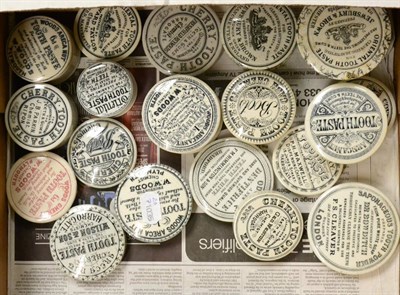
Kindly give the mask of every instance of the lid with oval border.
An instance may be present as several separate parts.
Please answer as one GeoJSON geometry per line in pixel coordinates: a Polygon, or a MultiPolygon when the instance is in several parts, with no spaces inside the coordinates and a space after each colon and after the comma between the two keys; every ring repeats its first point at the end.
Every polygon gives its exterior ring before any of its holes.
{"type": "Polygon", "coordinates": [[[125,68],[117,63],[104,61],[92,65],[87,68],[81,73],[77,82],[76,90],[78,99],[83,108],[90,114],[99,117],[117,117],[122,115],[129,111],[133,105],[136,99],[138,91],[136,81],[131,73],[125,68]]]}
{"type": "Polygon", "coordinates": [[[325,159],[313,149],[306,136],[304,125],[291,128],[278,142],[273,152],[272,162],[275,174],[279,181],[289,190],[300,195],[318,195],[332,186],[338,181],[343,169],[343,165],[331,162],[325,159]]]}
{"type": "Polygon", "coordinates": [[[357,79],[350,81],[353,83],[361,85],[373,91],[382,102],[386,112],[388,120],[388,127],[389,129],[393,126],[396,119],[397,114],[396,107],[396,100],[392,91],[382,82],[377,79],[368,76],[364,76],[357,79]]]}
{"type": "Polygon", "coordinates": [[[305,120],[305,127],[306,135],[313,148],[325,158],[335,163],[350,164],[359,162],[369,157],[378,150],[384,139],[387,131],[387,116],[383,104],[379,99],[372,91],[365,87],[357,84],[349,83],[338,83],[324,88],[311,102],[306,113],[305,120]]]}
{"type": "Polygon", "coordinates": [[[172,6],[166,5],[153,10],[146,20],[143,31],[142,41],[144,50],[151,63],[161,72],[168,75],[173,74],[187,74],[195,76],[201,74],[213,65],[219,57],[222,50],[222,45],[220,39],[220,22],[218,17],[214,11],[208,5],[188,5],[172,6]]]}
{"type": "Polygon", "coordinates": [[[284,134],[291,126],[294,120],[296,111],[296,99],[293,91],[290,86],[283,78],[276,74],[269,71],[252,71],[242,73],[231,81],[226,88],[221,99],[223,121],[228,129],[234,136],[245,142],[253,144],[266,144],[276,140],[284,134]]]}
{"type": "Polygon", "coordinates": [[[66,80],[75,70],[79,63],[79,51],[69,30],[56,20],[46,16],[33,16],[23,20],[14,27],[9,36],[7,43],[6,53],[9,65],[15,74],[29,82],[46,82],[59,83],[66,80]]]}
{"type": "Polygon", "coordinates": [[[282,194],[274,191],[264,191],[254,193],[244,200],[237,209],[234,218],[233,229],[235,238],[241,249],[249,256],[262,261],[274,261],[282,258],[290,254],[296,247],[302,238],[303,230],[303,219],[300,211],[294,203],[288,198],[282,194]]]}
{"type": "Polygon", "coordinates": [[[66,94],[54,86],[47,84],[28,84],[17,90],[12,96],[8,102],[5,113],[5,119],[6,127],[10,136],[16,144],[27,150],[35,152],[48,151],[60,147],[66,143],[77,125],[78,119],[76,107],[66,94]]]}
{"type": "Polygon", "coordinates": [[[79,48],[88,58],[96,60],[103,59],[110,59],[114,61],[119,61],[129,56],[136,48],[140,40],[142,29],[141,21],[137,10],[133,7],[103,7],[99,8],[90,8],[80,9],[76,16],[74,24],[74,35],[79,48]]]}
{"type": "Polygon", "coordinates": [[[298,39],[297,41],[299,50],[304,59],[319,73],[332,79],[341,80],[351,80],[365,75],[374,69],[381,62],[388,52],[391,43],[392,35],[392,29],[390,19],[387,12],[384,8],[337,6],[305,6],[300,14],[298,21],[298,39]]]}
{"type": "Polygon", "coordinates": [[[192,206],[192,196],[188,186],[180,173],[174,169],[168,166],[160,164],[152,164],[144,166],[135,167],[118,187],[116,195],[115,210],[120,221],[124,229],[129,235],[138,240],[145,242],[164,242],[178,235],[187,223],[191,214],[192,206]]]}
{"type": "Polygon", "coordinates": [[[118,220],[112,215],[110,211],[95,205],[79,205],[74,207],[65,215],[55,223],[51,231],[49,240],[51,254],[55,262],[61,269],[66,274],[77,280],[90,282],[99,280],[112,273],[122,260],[126,247],[125,234],[118,220]]]}
{"type": "Polygon", "coordinates": [[[291,9],[287,6],[257,5],[235,5],[225,13],[221,25],[221,40],[226,53],[236,62],[244,67],[251,69],[263,70],[273,68],[283,63],[291,54],[296,45],[296,36],[297,24],[296,19],[291,9]]]}
{"type": "Polygon", "coordinates": [[[10,205],[18,215],[27,220],[36,223],[47,223],[56,220],[65,214],[70,208],[75,200],[77,189],[77,182],[74,173],[66,160],[56,154],[49,152],[43,152],[39,153],[30,153],[22,157],[14,163],[8,175],[6,185],[8,201],[10,205]]]}
{"type": "Polygon", "coordinates": [[[233,222],[234,214],[238,205],[252,193],[256,191],[273,190],[274,179],[272,167],[266,155],[256,146],[245,143],[235,138],[229,138],[216,140],[205,147],[196,157],[190,169],[189,182],[193,193],[194,199],[199,207],[208,215],[218,220],[226,222],[233,222]]]}
{"type": "Polygon", "coordinates": [[[137,157],[137,147],[133,136],[129,129],[119,122],[114,119],[108,118],[96,118],[86,121],[78,126],[69,141],[67,154],[69,163],[74,171],[77,178],[83,183],[91,187],[98,188],[109,188],[118,185],[125,177],[135,165],[137,157]]]}
{"type": "Polygon", "coordinates": [[[321,195],[313,206],[308,218],[308,236],[312,250],[321,261],[330,268],[338,272],[351,275],[358,275],[373,271],[383,265],[395,253],[399,240],[399,218],[396,209],[388,198],[378,189],[362,183],[345,183],[333,187],[321,195]]]}
{"type": "Polygon", "coordinates": [[[142,112],[142,117],[144,129],[151,141],[164,150],[174,153],[194,153],[200,151],[203,147],[216,138],[222,126],[221,112],[219,100],[215,93],[206,83],[195,77],[184,75],[175,75],[166,78],[158,82],[148,93],[143,103],[142,112]]]}

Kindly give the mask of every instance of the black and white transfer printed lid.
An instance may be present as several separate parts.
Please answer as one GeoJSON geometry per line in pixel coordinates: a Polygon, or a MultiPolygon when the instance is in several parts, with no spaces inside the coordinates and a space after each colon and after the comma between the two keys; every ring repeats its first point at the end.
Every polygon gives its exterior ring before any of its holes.
{"type": "Polygon", "coordinates": [[[78,116],[75,104],[70,100],[66,94],[54,86],[47,84],[28,84],[15,92],[10,99],[6,107],[5,116],[6,127],[10,136],[18,145],[27,150],[37,152],[42,151],[46,151],[60,147],[66,143],[76,127],[78,120],[78,116]]]}
{"type": "Polygon", "coordinates": [[[381,266],[395,253],[399,240],[399,219],[396,209],[388,198],[380,191],[372,186],[361,183],[345,183],[333,187],[320,196],[309,214],[307,231],[311,247],[319,259],[330,268],[343,274],[358,275],[373,271],[381,266]]]}
{"type": "Polygon", "coordinates": [[[349,80],[357,78],[367,74],[372,70],[381,62],[388,52],[391,43],[392,35],[392,29],[390,19],[386,10],[382,8],[338,6],[305,6],[302,11],[299,17],[298,32],[298,47],[303,58],[319,73],[332,79],[341,80],[349,80]]]}
{"type": "Polygon", "coordinates": [[[142,117],[144,128],[149,138],[158,146],[163,149],[173,153],[194,153],[199,151],[212,140],[216,138],[222,126],[221,113],[219,99],[211,88],[205,83],[198,78],[185,75],[176,75],[166,78],[157,83],[148,93],[143,103],[142,112],[142,117]]]}
{"type": "Polygon", "coordinates": [[[331,162],[325,159],[319,154],[313,148],[306,137],[304,125],[291,128],[278,142],[273,152],[272,162],[275,174],[281,183],[289,190],[300,195],[316,195],[321,193],[335,184],[339,178],[343,169],[343,165],[331,162]]]}
{"type": "Polygon", "coordinates": [[[212,9],[205,5],[186,5],[174,6],[166,5],[153,10],[146,20],[143,31],[143,38],[142,36],[144,50],[151,63],[160,71],[165,74],[183,74],[198,75],[212,66],[217,60],[222,50],[222,46],[220,40],[220,22],[218,17],[212,9]]]}
{"type": "Polygon", "coordinates": [[[107,188],[118,185],[135,165],[137,156],[137,149],[135,141],[131,132],[121,123],[113,119],[107,118],[96,118],[86,121],[78,126],[68,143],[68,160],[78,180],[89,186],[96,188],[107,188]]]}
{"type": "Polygon", "coordinates": [[[138,240],[145,242],[163,242],[172,238],[179,234],[188,221],[191,214],[192,206],[192,196],[188,186],[179,172],[168,166],[160,164],[151,164],[133,169],[132,171],[119,186],[116,195],[115,209],[124,229],[129,235],[138,240]]]}
{"type": "Polygon", "coordinates": [[[255,192],[241,203],[237,209],[234,219],[233,228],[235,238],[241,249],[248,255],[258,260],[267,261],[272,261],[280,259],[288,255],[293,251],[300,241],[303,233],[303,219],[300,211],[292,201],[280,193],[272,191],[255,192]]]}
{"type": "Polygon", "coordinates": [[[381,145],[385,137],[387,129],[387,116],[383,104],[373,92],[367,88],[363,86],[351,83],[338,83],[327,87],[317,94],[309,106],[305,118],[305,127],[306,135],[313,148],[325,158],[336,163],[349,164],[359,162],[371,156],[381,145]]]}
{"type": "Polygon", "coordinates": [[[133,7],[105,7],[103,8],[90,8],[80,9],[76,16],[74,26],[74,33],[77,44],[83,53],[89,58],[97,60],[102,59],[110,59],[116,61],[122,60],[130,55],[136,48],[140,40],[142,28],[141,21],[137,10],[133,7]]]}
{"type": "Polygon", "coordinates": [[[396,119],[397,114],[396,107],[396,100],[394,95],[392,91],[382,82],[374,78],[368,76],[364,76],[357,79],[351,81],[351,83],[355,83],[366,87],[376,94],[377,96],[382,102],[386,112],[388,120],[388,127],[389,129],[393,126],[396,119]]]}
{"type": "Polygon", "coordinates": [[[269,71],[247,71],[234,78],[228,85],[225,90],[221,101],[223,120],[226,126],[233,135],[243,141],[253,144],[266,144],[276,140],[284,134],[291,126],[294,120],[296,109],[296,99],[293,91],[290,86],[283,78],[276,74],[269,71]]]}
{"type": "Polygon", "coordinates": [[[7,56],[8,62],[13,72],[23,79],[30,82],[51,82],[57,84],[62,82],[69,78],[77,68],[80,58],[80,53],[70,32],[59,22],[47,16],[35,16],[22,20],[12,31],[7,42],[7,56]]]}
{"type": "Polygon", "coordinates": [[[191,167],[189,178],[189,182],[193,193],[194,199],[199,207],[208,215],[218,220],[226,222],[233,222],[234,214],[239,204],[252,193],[256,191],[272,190],[274,181],[272,166],[266,155],[258,147],[243,142],[235,138],[229,138],[216,140],[204,148],[196,157],[191,167]]]}
{"type": "Polygon", "coordinates": [[[291,9],[287,6],[253,5],[235,5],[225,13],[221,25],[221,40],[226,53],[236,62],[244,67],[252,69],[263,70],[273,68],[284,62],[289,57],[296,45],[296,34],[297,26],[296,19],[291,9]]]}
{"type": "Polygon", "coordinates": [[[19,216],[31,222],[38,223],[45,223],[53,221],[64,215],[70,208],[75,200],[77,189],[77,182],[74,173],[66,160],[56,154],[49,152],[42,152],[40,153],[29,153],[18,160],[12,167],[8,175],[6,187],[9,204],[19,216]]]}
{"type": "Polygon", "coordinates": [[[74,207],[65,215],[54,224],[50,236],[50,248],[51,254],[55,262],[64,272],[75,279],[88,282],[98,280],[108,275],[118,266],[121,261],[125,251],[126,245],[124,232],[118,220],[107,210],[99,206],[93,205],[79,205],[74,207]]]}
{"type": "Polygon", "coordinates": [[[135,102],[137,95],[137,84],[132,74],[125,68],[117,63],[104,61],[92,65],[84,70],[79,77],[76,88],[78,100],[84,109],[90,114],[99,117],[117,117],[122,115],[129,111],[135,102]]]}

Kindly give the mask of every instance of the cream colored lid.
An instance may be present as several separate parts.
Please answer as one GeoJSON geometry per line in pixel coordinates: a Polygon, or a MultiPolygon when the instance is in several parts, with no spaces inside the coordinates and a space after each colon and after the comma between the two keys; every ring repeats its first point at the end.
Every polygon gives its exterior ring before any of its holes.
{"type": "Polygon", "coordinates": [[[45,223],[53,221],[64,215],[70,208],[75,200],[77,189],[77,183],[74,173],[66,161],[56,154],[49,152],[43,152],[41,153],[29,153],[18,160],[12,167],[8,175],[6,189],[9,203],[16,213],[23,218],[34,223],[45,223]]]}
{"type": "Polygon", "coordinates": [[[338,272],[351,275],[358,275],[373,271],[381,266],[395,253],[399,240],[399,218],[396,209],[387,197],[379,190],[371,186],[361,183],[345,183],[333,187],[320,196],[310,212],[308,219],[308,236],[311,247],[319,259],[330,268],[338,272]]]}

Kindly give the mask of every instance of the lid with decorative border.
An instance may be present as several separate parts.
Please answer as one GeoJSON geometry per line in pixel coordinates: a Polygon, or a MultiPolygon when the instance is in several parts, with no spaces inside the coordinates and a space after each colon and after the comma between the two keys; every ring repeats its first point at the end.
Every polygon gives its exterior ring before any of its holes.
{"type": "Polygon", "coordinates": [[[55,223],[51,231],[50,238],[50,248],[51,254],[56,264],[67,274],[75,279],[82,281],[96,281],[108,275],[118,266],[122,259],[125,252],[126,244],[124,231],[117,219],[113,216],[111,212],[99,206],[93,205],[79,205],[74,207],[65,215],[55,223]]]}

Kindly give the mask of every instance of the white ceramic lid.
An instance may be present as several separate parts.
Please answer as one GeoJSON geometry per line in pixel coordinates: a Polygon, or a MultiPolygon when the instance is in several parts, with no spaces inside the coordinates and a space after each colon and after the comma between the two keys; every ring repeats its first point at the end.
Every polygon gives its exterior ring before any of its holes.
{"type": "Polygon", "coordinates": [[[319,73],[332,79],[341,80],[349,80],[357,78],[367,74],[372,70],[381,62],[388,52],[390,46],[392,35],[392,29],[390,19],[387,12],[384,8],[337,6],[305,6],[302,11],[298,19],[298,47],[301,54],[306,61],[319,73]]]}
{"type": "Polygon", "coordinates": [[[360,183],[345,183],[333,187],[320,196],[309,214],[307,231],[311,247],[319,259],[330,268],[341,273],[353,275],[358,275],[373,271],[381,266],[395,253],[399,240],[399,219],[396,209],[387,197],[379,190],[371,186],[360,183]]]}
{"type": "Polygon", "coordinates": [[[341,175],[343,169],[343,165],[326,160],[316,152],[306,138],[304,124],[290,129],[278,142],[273,152],[272,162],[275,174],[281,183],[289,190],[300,195],[318,195],[335,184],[341,175]]]}
{"type": "Polygon", "coordinates": [[[117,117],[122,115],[129,111],[133,105],[136,99],[138,91],[136,81],[130,72],[125,68],[117,63],[104,61],[99,63],[96,63],[87,68],[81,73],[77,82],[76,90],[78,99],[83,108],[90,114],[99,117],[117,117]]]}
{"type": "Polygon", "coordinates": [[[225,90],[221,101],[223,120],[226,126],[233,135],[243,141],[254,144],[266,144],[276,140],[284,134],[291,126],[294,120],[296,111],[296,99],[293,91],[288,83],[277,74],[267,71],[247,71],[234,78],[228,85],[225,90]]]}
{"type": "Polygon", "coordinates": [[[89,186],[96,188],[108,188],[118,185],[125,177],[135,165],[137,157],[137,149],[135,141],[131,132],[121,123],[113,119],[107,118],[96,118],[84,122],[77,128],[69,140],[67,153],[69,162],[78,180],[89,186]]]}
{"type": "Polygon", "coordinates": [[[158,146],[163,149],[173,153],[192,153],[200,151],[204,146],[217,137],[222,125],[221,114],[219,99],[211,88],[205,83],[198,78],[185,75],[176,75],[166,78],[157,83],[148,93],[143,103],[142,112],[142,117],[144,128],[149,138],[158,146]]]}
{"type": "Polygon", "coordinates": [[[192,206],[192,196],[188,186],[179,172],[168,166],[160,164],[151,164],[145,166],[137,167],[131,172],[119,186],[116,195],[115,210],[124,229],[129,235],[138,240],[145,242],[163,242],[172,238],[179,234],[188,221],[191,214],[192,206]]]}
{"type": "Polygon", "coordinates": [[[248,255],[258,260],[267,261],[272,261],[280,259],[288,255],[293,251],[300,241],[303,233],[303,219],[301,213],[294,203],[288,198],[280,193],[272,191],[255,192],[241,203],[237,209],[234,219],[233,228],[235,238],[241,250],[248,255]]]}
{"type": "Polygon", "coordinates": [[[117,219],[107,210],[99,206],[93,205],[79,205],[74,207],[65,215],[54,224],[50,236],[50,250],[55,263],[60,267],[63,272],[77,280],[90,282],[98,280],[108,275],[118,266],[122,259],[126,248],[125,235],[123,230],[117,219]]]}
{"type": "Polygon", "coordinates": [[[8,132],[13,141],[26,150],[37,152],[46,151],[60,147],[66,143],[76,127],[78,120],[78,116],[75,104],[70,100],[66,94],[54,86],[47,84],[29,84],[17,90],[12,96],[8,102],[5,113],[5,121],[8,132]]]}
{"type": "Polygon", "coordinates": [[[305,119],[305,127],[306,135],[313,148],[325,158],[335,163],[350,164],[359,162],[371,156],[381,145],[385,137],[387,129],[387,116],[382,103],[372,91],[363,86],[351,83],[338,83],[327,87],[317,94],[308,108],[305,119]]]}
{"type": "Polygon", "coordinates": [[[34,16],[23,20],[15,26],[8,38],[6,53],[9,65],[16,75],[29,82],[48,82],[59,83],[65,80],[71,75],[78,65],[79,61],[79,52],[69,31],[59,22],[47,16],[34,16]]]}
{"type": "Polygon", "coordinates": [[[392,91],[382,82],[374,78],[368,76],[364,76],[357,79],[350,81],[352,82],[366,87],[375,93],[382,102],[386,112],[388,120],[388,127],[389,129],[393,126],[396,119],[397,114],[396,107],[396,100],[392,91]]]}
{"type": "Polygon", "coordinates": [[[189,181],[195,201],[200,208],[211,217],[224,222],[233,222],[234,214],[239,204],[252,193],[256,191],[272,190],[274,181],[272,166],[266,155],[258,147],[243,142],[235,138],[229,138],[216,140],[205,147],[196,157],[191,167],[189,181]]]}
{"type": "Polygon", "coordinates": [[[133,7],[104,7],[102,8],[90,8],[80,9],[76,16],[74,24],[74,33],[77,44],[81,51],[89,58],[97,60],[102,59],[110,59],[116,61],[122,60],[130,55],[136,48],[140,40],[142,27],[140,18],[137,10],[133,7]]]}
{"type": "Polygon", "coordinates": [[[147,18],[144,26],[142,40],[145,53],[153,65],[160,71],[165,74],[188,74],[196,76],[210,68],[217,61],[222,49],[222,45],[220,41],[220,22],[218,17],[212,9],[205,5],[186,5],[174,6],[166,5],[155,9],[147,18]]]}
{"type": "Polygon", "coordinates": [[[77,184],[75,176],[67,161],[56,154],[49,152],[43,152],[41,153],[29,153],[18,160],[12,167],[8,175],[6,187],[9,203],[16,213],[23,218],[34,223],[45,223],[53,221],[64,215],[70,208],[75,200],[77,189],[77,184]]]}
{"type": "Polygon", "coordinates": [[[221,40],[226,53],[236,62],[246,68],[262,70],[273,68],[284,62],[289,57],[296,45],[296,36],[297,24],[296,19],[291,9],[286,6],[258,5],[235,5],[225,13],[221,25],[221,40]]]}

